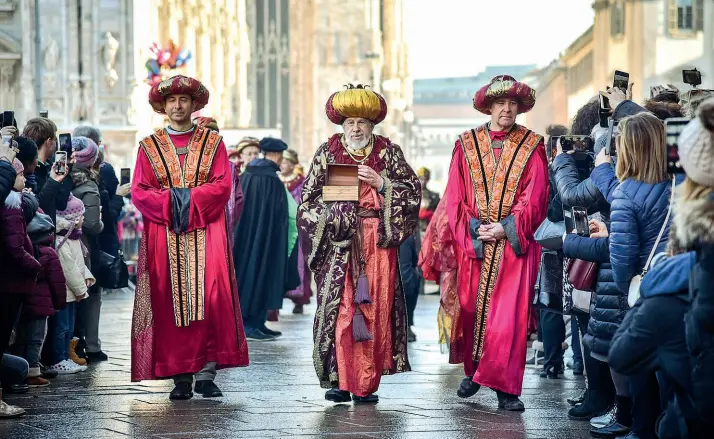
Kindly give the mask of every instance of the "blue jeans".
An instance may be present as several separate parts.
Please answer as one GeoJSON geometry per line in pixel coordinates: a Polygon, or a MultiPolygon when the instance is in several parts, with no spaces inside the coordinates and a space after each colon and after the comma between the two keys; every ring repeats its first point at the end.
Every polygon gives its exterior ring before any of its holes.
{"type": "Polygon", "coordinates": [[[72,338],[74,330],[74,326],[76,315],[76,302],[66,303],[66,307],[55,314],[55,331],[53,335],[53,365],[69,359],[69,344],[72,338]]]}
{"type": "Polygon", "coordinates": [[[2,383],[2,387],[9,387],[15,384],[19,384],[23,383],[27,377],[29,369],[28,362],[24,359],[20,357],[8,354],[2,354],[2,358],[0,361],[0,382],[2,383]]]}

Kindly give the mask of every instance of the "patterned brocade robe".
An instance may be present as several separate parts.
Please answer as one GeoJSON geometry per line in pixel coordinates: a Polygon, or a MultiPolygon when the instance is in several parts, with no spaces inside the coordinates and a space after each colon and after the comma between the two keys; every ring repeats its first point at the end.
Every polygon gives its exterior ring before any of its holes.
{"type": "Polygon", "coordinates": [[[361,185],[359,202],[322,202],[322,189],[325,184],[327,163],[357,164],[347,153],[341,142],[342,134],[336,134],[317,150],[303,189],[303,198],[298,213],[298,229],[309,267],[314,273],[317,286],[317,309],[313,330],[314,346],[313,359],[316,372],[322,387],[329,388],[339,384],[339,388],[363,396],[375,391],[381,376],[410,370],[407,355],[406,305],[398,268],[398,247],[417,227],[421,193],[420,184],[415,173],[406,162],[399,146],[393,144],[386,137],[374,136],[374,149],[363,164],[369,166],[382,176],[385,182],[385,192],[383,196],[365,184],[361,185]],[[364,233],[363,250],[371,297],[374,303],[360,306],[374,341],[353,343],[350,322],[355,311],[351,299],[355,289],[350,264],[352,241],[359,226],[364,233]],[[358,218],[357,207],[371,209],[379,213],[373,218],[358,218]]]}

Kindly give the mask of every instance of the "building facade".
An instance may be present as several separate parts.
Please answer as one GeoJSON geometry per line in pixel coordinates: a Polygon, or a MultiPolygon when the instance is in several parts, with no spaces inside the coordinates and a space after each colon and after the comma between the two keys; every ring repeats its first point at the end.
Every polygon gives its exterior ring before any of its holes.
{"type": "Polygon", "coordinates": [[[330,95],[349,83],[367,84],[385,95],[389,108],[388,118],[377,128],[377,132],[389,135],[398,143],[406,143],[405,133],[411,132],[411,127],[404,124],[410,119],[411,99],[411,82],[407,69],[407,53],[403,30],[404,0],[248,0],[248,15],[252,56],[249,68],[252,110],[251,125],[266,128],[278,128],[291,148],[296,149],[302,162],[307,163],[318,146],[339,129],[329,122],[324,113],[324,105],[330,95]]]}
{"type": "Polygon", "coordinates": [[[209,8],[195,0],[0,0],[0,109],[14,110],[21,125],[44,109],[62,132],[68,132],[81,123],[90,123],[102,129],[108,156],[117,167],[133,165],[138,139],[164,123],[163,118],[153,113],[147,101],[149,86],[143,82],[147,73],[144,64],[150,55],[149,48],[154,41],[163,46],[171,39],[192,52],[194,57],[180,73],[198,76],[207,86],[211,94],[209,106],[201,113],[216,116],[221,127],[235,128],[247,125],[251,111],[247,93],[247,67],[249,48],[245,16],[245,0],[218,0],[209,8]]]}
{"type": "Polygon", "coordinates": [[[536,79],[539,99],[533,111],[527,116],[531,127],[543,127],[550,123],[568,124],[579,108],[606,86],[611,86],[615,69],[628,72],[633,83],[633,100],[640,102],[649,97],[650,87],[663,84],[673,84],[683,91],[691,89],[682,80],[682,70],[696,68],[702,72],[702,88],[714,89],[714,0],[598,0],[593,2],[595,13],[593,26],[582,34],[548,69],[542,69],[536,79]],[[546,102],[552,101],[552,105],[544,105],[541,96],[547,96],[546,102]]]}

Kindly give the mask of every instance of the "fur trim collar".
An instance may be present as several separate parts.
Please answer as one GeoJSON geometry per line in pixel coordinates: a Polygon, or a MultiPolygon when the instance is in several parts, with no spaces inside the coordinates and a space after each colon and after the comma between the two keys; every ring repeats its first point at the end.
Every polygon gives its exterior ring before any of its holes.
{"type": "Polygon", "coordinates": [[[64,218],[65,217],[57,216],[56,221],[56,231],[59,232],[68,230],[72,227],[72,223],[64,218]]]}
{"type": "Polygon", "coordinates": [[[696,242],[714,244],[714,201],[712,198],[699,200],[682,202],[674,207],[675,211],[674,221],[675,225],[675,246],[682,249],[689,249],[693,248],[696,242]]]}
{"type": "Polygon", "coordinates": [[[18,210],[22,208],[22,194],[19,192],[11,191],[5,201],[5,207],[18,210]]]}

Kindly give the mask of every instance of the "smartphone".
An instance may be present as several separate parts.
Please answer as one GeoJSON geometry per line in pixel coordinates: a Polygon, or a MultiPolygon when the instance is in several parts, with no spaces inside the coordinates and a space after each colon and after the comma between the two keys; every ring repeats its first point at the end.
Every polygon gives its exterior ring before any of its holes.
{"type": "Polygon", "coordinates": [[[594,143],[593,139],[589,136],[579,135],[566,135],[560,137],[560,141],[561,147],[563,152],[568,152],[572,151],[577,152],[594,152],[594,143]]]}
{"type": "Polygon", "coordinates": [[[620,89],[623,93],[627,93],[629,86],[629,77],[630,77],[629,73],[616,70],[614,74],[613,81],[613,87],[620,89]]]}
{"type": "Polygon", "coordinates": [[[72,141],[71,134],[67,133],[63,133],[59,135],[59,150],[65,152],[69,155],[71,155],[72,151],[72,141]]]}
{"type": "Polygon", "coordinates": [[[599,111],[599,123],[602,128],[608,128],[608,120],[611,113],[611,109],[610,105],[609,100],[606,96],[599,95],[600,104],[599,111]]]}
{"type": "Polygon", "coordinates": [[[702,83],[701,78],[701,72],[696,69],[686,70],[682,70],[683,82],[692,86],[692,87],[696,87],[702,83]]]}
{"type": "Polygon", "coordinates": [[[575,233],[581,236],[588,237],[590,236],[587,209],[580,207],[573,207],[572,209],[575,233]]]}
{"type": "Polygon", "coordinates": [[[14,111],[4,111],[2,117],[2,125],[0,125],[0,127],[14,126],[15,117],[14,116],[14,111]]]}
{"type": "Polygon", "coordinates": [[[688,118],[671,118],[666,120],[665,121],[665,127],[667,143],[667,171],[671,174],[684,174],[685,172],[681,165],[678,150],[678,140],[681,133],[684,128],[690,121],[688,118]]]}
{"type": "Polygon", "coordinates": [[[123,185],[130,183],[131,179],[131,172],[130,168],[122,168],[120,172],[120,184],[123,185]]]}
{"type": "Polygon", "coordinates": [[[55,159],[54,163],[55,169],[57,174],[62,175],[67,174],[67,152],[63,151],[57,151],[55,154],[55,159]]]}
{"type": "Polygon", "coordinates": [[[39,112],[39,116],[44,118],[48,118],[48,112],[47,110],[43,110],[39,112]]]}

